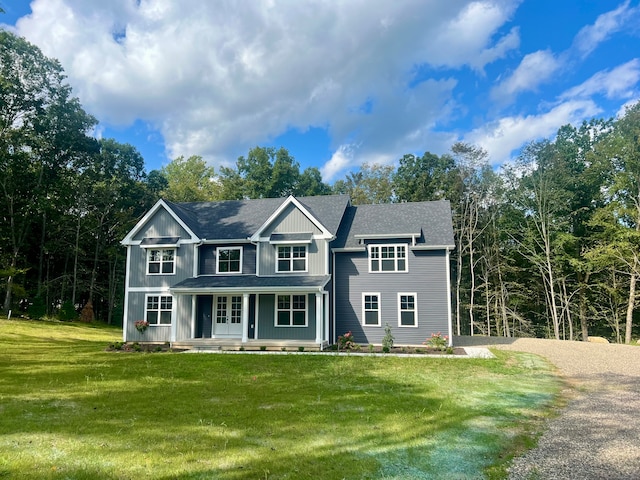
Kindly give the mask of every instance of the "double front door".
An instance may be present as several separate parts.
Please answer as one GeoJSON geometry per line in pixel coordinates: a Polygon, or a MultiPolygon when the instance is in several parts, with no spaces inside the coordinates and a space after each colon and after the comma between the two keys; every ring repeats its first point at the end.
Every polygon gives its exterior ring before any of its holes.
{"type": "Polygon", "coordinates": [[[242,335],[242,296],[230,295],[215,296],[214,309],[213,336],[232,336],[234,337],[242,335]]]}
{"type": "Polygon", "coordinates": [[[199,295],[197,298],[197,304],[195,332],[195,338],[230,337],[242,337],[242,305],[243,297],[236,295],[199,295]]]}

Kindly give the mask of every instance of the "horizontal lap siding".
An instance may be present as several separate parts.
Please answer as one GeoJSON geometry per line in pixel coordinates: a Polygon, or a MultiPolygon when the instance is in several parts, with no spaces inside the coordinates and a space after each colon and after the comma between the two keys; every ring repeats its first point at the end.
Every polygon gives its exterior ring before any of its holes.
{"type": "Polygon", "coordinates": [[[380,344],[384,336],[384,328],[387,323],[391,326],[396,345],[419,345],[434,332],[448,333],[448,303],[446,269],[447,257],[445,251],[416,251],[408,250],[409,273],[369,273],[367,252],[337,253],[335,279],[336,286],[335,305],[336,337],[351,330],[359,344],[380,344]],[[418,327],[398,327],[398,292],[413,293],[417,294],[418,327]],[[362,326],[362,296],[363,292],[380,293],[380,326],[362,326]]]}
{"type": "Polygon", "coordinates": [[[315,294],[311,294],[307,295],[307,307],[308,327],[275,327],[275,295],[269,294],[259,295],[258,314],[258,339],[289,340],[314,340],[316,324],[315,319],[315,294]]]}

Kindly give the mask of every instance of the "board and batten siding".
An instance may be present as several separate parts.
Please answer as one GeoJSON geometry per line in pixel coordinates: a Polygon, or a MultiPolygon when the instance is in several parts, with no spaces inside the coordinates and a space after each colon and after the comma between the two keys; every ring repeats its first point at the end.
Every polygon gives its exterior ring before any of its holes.
{"type": "Polygon", "coordinates": [[[315,294],[307,294],[307,327],[275,327],[275,294],[260,294],[258,297],[258,339],[288,340],[315,340],[316,325],[315,310],[315,294]]]}
{"type": "Polygon", "coordinates": [[[409,248],[407,254],[409,272],[379,273],[369,273],[367,252],[340,252],[335,254],[336,267],[334,272],[335,284],[335,338],[351,330],[357,343],[366,344],[381,344],[386,323],[391,326],[395,345],[420,345],[434,333],[448,334],[448,317],[449,307],[447,269],[447,256],[444,250],[431,251],[413,250],[409,248]],[[418,327],[398,327],[398,296],[399,292],[417,294],[418,327]],[[363,312],[363,292],[380,294],[380,326],[364,326],[362,318],[363,312]]]}
{"type": "Polygon", "coordinates": [[[140,230],[133,238],[134,241],[140,241],[146,238],[171,237],[179,237],[183,239],[189,239],[191,238],[189,234],[164,208],[160,208],[144,225],[140,230]]]}
{"type": "Polygon", "coordinates": [[[204,245],[199,247],[199,275],[216,275],[216,250],[219,248],[242,247],[242,274],[249,275],[254,275],[256,272],[256,245],[243,243],[244,244],[204,245]]]}
{"type": "Polygon", "coordinates": [[[273,233],[294,233],[309,232],[317,235],[323,233],[294,205],[289,205],[270,224],[263,231],[261,236],[269,236],[273,233]]]}
{"type": "Polygon", "coordinates": [[[129,287],[140,287],[157,288],[175,285],[179,282],[185,279],[193,276],[194,244],[180,244],[175,248],[174,265],[175,274],[161,274],[147,275],[147,250],[135,245],[129,247],[130,258],[129,287]]]}
{"type": "Polygon", "coordinates": [[[320,239],[312,239],[311,243],[307,245],[307,265],[308,271],[303,273],[294,272],[290,273],[276,273],[276,267],[277,245],[273,245],[266,242],[261,242],[259,250],[259,259],[260,263],[259,270],[261,276],[272,275],[327,275],[327,266],[326,253],[328,246],[328,241],[320,239]]]}
{"type": "Polygon", "coordinates": [[[173,316],[172,321],[176,323],[178,340],[191,338],[191,332],[192,304],[191,295],[172,295],[167,290],[161,291],[137,292],[129,292],[128,326],[126,335],[127,341],[150,342],[169,342],[171,339],[171,325],[151,326],[143,333],[137,331],[134,324],[136,320],[141,320],[145,318],[145,303],[147,295],[172,296],[173,302],[173,316]]]}

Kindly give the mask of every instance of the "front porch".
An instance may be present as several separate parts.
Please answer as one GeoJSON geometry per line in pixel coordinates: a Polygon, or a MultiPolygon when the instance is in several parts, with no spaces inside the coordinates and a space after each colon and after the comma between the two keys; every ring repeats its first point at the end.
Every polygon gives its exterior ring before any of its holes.
{"type": "Polygon", "coordinates": [[[171,348],[204,351],[214,351],[218,350],[237,351],[241,350],[252,351],[266,350],[269,351],[302,351],[319,351],[328,348],[328,342],[324,341],[320,343],[314,341],[300,340],[249,339],[245,343],[239,338],[195,338],[193,339],[171,342],[171,348]]]}

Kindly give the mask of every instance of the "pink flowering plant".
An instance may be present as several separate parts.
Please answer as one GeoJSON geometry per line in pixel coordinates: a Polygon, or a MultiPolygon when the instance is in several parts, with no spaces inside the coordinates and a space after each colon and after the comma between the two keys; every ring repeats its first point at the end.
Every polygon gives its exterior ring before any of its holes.
{"type": "Polygon", "coordinates": [[[145,320],[138,320],[134,322],[135,329],[136,328],[140,333],[144,333],[149,326],[149,323],[145,320]]]}
{"type": "Polygon", "coordinates": [[[338,337],[338,344],[339,350],[352,350],[356,349],[356,343],[354,342],[353,335],[351,331],[350,331],[338,337]]]}
{"type": "Polygon", "coordinates": [[[437,350],[444,351],[448,348],[448,335],[443,335],[439,332],[437,333],[432,333],[430,338],[426,340],[422,343],[428,347],[433,348],[437,350]]]}

